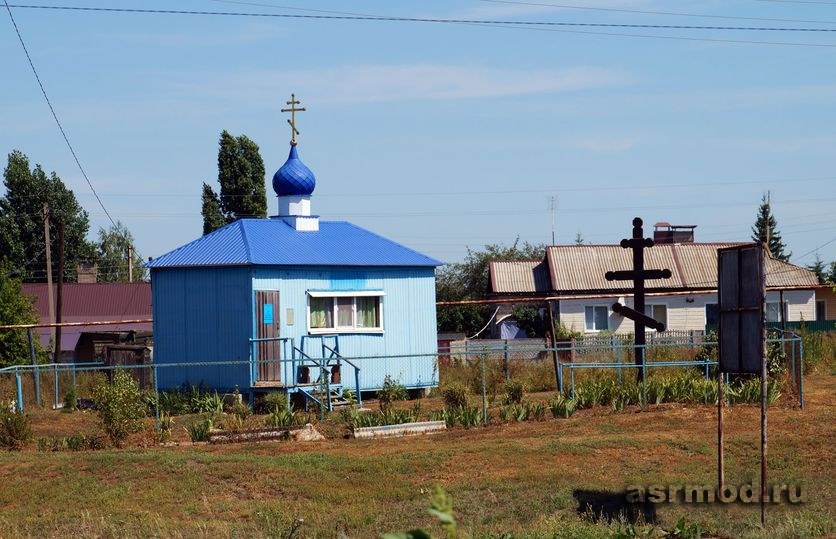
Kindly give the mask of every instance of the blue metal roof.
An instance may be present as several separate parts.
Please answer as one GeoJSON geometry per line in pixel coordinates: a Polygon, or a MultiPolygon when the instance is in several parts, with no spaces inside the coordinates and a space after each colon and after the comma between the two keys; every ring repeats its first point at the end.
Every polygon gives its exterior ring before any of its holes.
{"type": "Polygon", "coordinates": [[[146,264],[149,268],[240,265],[317,266],[405,266],[412,267],[441,266],[441,262],[345,221],[321,222],[318,231],[299,232],[280,218],[265,219],[241,219],[161,256],[146,264]]]}
{"type": "Polygon", "coordinates": [[[316,183],[314,174],[298,157],[295,144],[292,144],[287,160],[274,175],[272,183],[274,190],[278,196],[310,195],[314,191],[316,183]]]}

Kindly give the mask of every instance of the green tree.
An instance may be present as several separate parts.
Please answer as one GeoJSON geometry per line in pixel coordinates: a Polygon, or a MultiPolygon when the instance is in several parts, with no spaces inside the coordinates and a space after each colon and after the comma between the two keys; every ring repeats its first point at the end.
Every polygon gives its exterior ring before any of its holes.
{"type": "Polygon", "coordinates": [[[827,269],[824,262],[820,257],[818,253],[816,253],[814,262],[811,264],[806,266],[806,268],[815,273],[817,277],[820,284],[826,283],[828,278],[827,269]]]}
{"type": "MultiPolygon", "coordinates": [[[[21,281],[9,276],[10,267],[8,263],[0,263],[0,325],[34,324],[38,322],[38,317],[31,298],[21,294],[21,281]]],[[[27,364],[31,361],[26,330],[0,330],[0,367],[18,364],[27,364]]],[[[37,352],[42,355],[42,351],[36,341],[37,352]]]]}
{"type": "Polygon", "coordinates": [[[830,263],[829,270],[825,278],[825,282],[836,285],[836,261],[830,263]]]}
{"type": "Polygon", "coordinates": [[[789,262],[792,252],[785,252],[785,245],[782,240],[781,236],[777,229],[777,222],[771,211],[771,206],[765,194],[759,207],[756,222],[752,229],[752,240],[767,243],[770,252],[773,258],[789,262]]]}
{"type": "Polygon", "coordinates": [[[98,280],[102,282],[128,282],[130,275],[128,257],[132,256],[133,266],[133,281],[145,281],[146,271],[142,266],[143,261],[134,247],[134,240],[132,235],[125,225],[119,221],[108,229],[99,228],[98,253],[98,280]]]}
{"type": "Polygon", "coordinates": [[[574,243],[577,245],[581,245],[585,243],[585,239],[583,237],[580,231],[579,230],[576,234],[576,239],[575,237],[574,243]]]}
{"type": "Polygon", "coordinates": [[[58,243],[58,223],[63,221],[65,244],[65,280],[75,280],[77,263],[95,261],[95,247],[86,238],[89,228],[88,214],[79,204],[73,192],[67,188],[54,171],[48,175],[39,164],[31,168],[27,156],[17,150],[9,153],[4,175],[5,196],[0,199],[0,257],[9,260],[13,274],[28,282],[46,282],[43,204],[48,202],[50,213],[50,240],[53,256],[54,272],[58,243]]]}
{"type": "Polygon", "coordinates": [[[209,233],[222,227],[226,224],[226,220],[221,209],[219,198],[211,186],[203,182],[202,203],[203,229],[204,235],[209,233]]]}
{"type": "MultiPolygon", "coordinates": [[[[489,264],[493,261],[532,260],[544,258],[545,246],[541,244],[531,244],[526,242],[520,246],[517,240],[513,245],[509,247],[496,244],[488,245],[481,251],[474,251],[469,249],[463,262],[446,265],[439,270],[436,279],[436,295],[438,301],[456,301],[484,299],[489,291],[489,264]]],[[[438,310],[437,323],[439,332],[462,332],[473,335],[487,323],[495,307],[483,305],[463,305],[459,306],[440,306],[438,310]]]]}
{"type": "Polygon", "coordinates": [[[225,225],[241,218],[266,218],[267,208],[265,181],[265,169],[257,144],[244,135],[234,137],[224,129],[220,136],[218,156],[218,180],[220,187],[219,197],[212,188],[205,184],[202,191],[204,226],[204,234],[217,229],[220,222],[216,205],[218,205],[225,225]]]}

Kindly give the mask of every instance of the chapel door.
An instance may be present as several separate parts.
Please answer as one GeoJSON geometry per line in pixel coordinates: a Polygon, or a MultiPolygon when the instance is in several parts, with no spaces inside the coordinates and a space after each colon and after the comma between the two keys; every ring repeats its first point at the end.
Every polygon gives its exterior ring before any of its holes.
{"type": "Polygon", "coordinates": [[[280,337],[279,310],[279,291],[273,290],[256,291],[256,338],[261,339],[276,339],[267,341],[260,341],[256,343],[257,381],[262,382],[281,382],[280,343],[277,338],[280,337]]]}

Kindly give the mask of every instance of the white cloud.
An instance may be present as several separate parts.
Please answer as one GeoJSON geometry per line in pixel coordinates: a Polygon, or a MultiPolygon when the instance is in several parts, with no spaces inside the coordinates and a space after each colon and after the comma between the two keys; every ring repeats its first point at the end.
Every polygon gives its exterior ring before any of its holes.
{"type": "MultiPolygon", "coordinates": [[[[505,69],[427,64],[409,64],[405,65],[367,65],[306,70],[293,72],[263,71],[210,75],[211,80],[235,80],[238,88],[252,100],[274,100],[276,88],[293,86],[297,92],[321,103],[376,102],[392,101],[460,99],[567,92],[628,84],[632,78],[623,71],[596,68],[548,69],[505,69]]],[[[191,77],[188,83],[178,83],[179,87],[192,95],[216,91],[217,85],[198,83],[191,77]]],[[[224,93],[228,97],[239,99],[243,96],[224,93]]]]}
{"type": "Polygon", "coordinates": [[[637,143],[637,139],[625,136],[611,136],[592,135],[588,136],[571,137],[563,140],[559,143],[566,147],[588,151],[596,153],[617,153],[627,151],[635,147],[637,143]]]}

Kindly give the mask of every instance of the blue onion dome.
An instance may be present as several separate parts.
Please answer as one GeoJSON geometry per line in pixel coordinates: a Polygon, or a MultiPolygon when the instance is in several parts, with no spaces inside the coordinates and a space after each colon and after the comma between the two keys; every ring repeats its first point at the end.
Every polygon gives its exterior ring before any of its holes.
{"type": "Polygon", "coordinates": [[[290,153],[287,160],[275,174],[272,181],[273,188],[278,196],[289,196],[310,195],[314,191],[316,182],[313,172],[299,159],[297,154],[296,145],[291,145],[290,153]]]}

